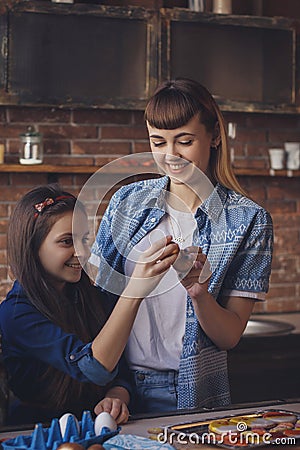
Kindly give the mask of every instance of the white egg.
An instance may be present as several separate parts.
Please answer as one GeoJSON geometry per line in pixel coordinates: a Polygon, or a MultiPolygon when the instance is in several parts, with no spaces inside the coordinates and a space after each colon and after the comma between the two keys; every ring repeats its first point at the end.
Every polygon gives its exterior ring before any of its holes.
{"type": "Polygon", "coordinates": [[[94,424],[94,429],[96,436],[100,435],[103,427],[107,427],[109,430],[113,431],[117,429],[117,424],[113,417],[107,412],[101,412],[96,418],[94,424]]]}
{"type": "Polygon", "coordinates": [[[76,417],[71,413],[66,413],[60,417],[59,422],[62,438],[64,438],[65,433],[69,417],[72,416],[75,422],[78,432],[78,433],[80,432],[80,428],[79,423],[76,417]]]}

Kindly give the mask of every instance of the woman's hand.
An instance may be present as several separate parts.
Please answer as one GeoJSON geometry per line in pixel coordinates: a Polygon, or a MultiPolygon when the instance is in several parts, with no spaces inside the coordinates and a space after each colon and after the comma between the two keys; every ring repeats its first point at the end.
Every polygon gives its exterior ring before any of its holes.
{"type": "Polygon", "coordinates": [[[203,254],[201,248],[196,246],[192,246],[182,250],[181,250],[173,266],[177,272],[182,284],[192,298],[195,298],[202,295],[203,293],[207,293],[208,285],[211,274],[210,265],[205,254],[203,254]]]}
{"type": "Polygon", "coordinates": [[[130,278],[129,282],[122,295],[122,297],[140,298],[141,299],[149,295],[161,280],[167,271],[175,261],[179,252],[179,248],[177,244],[173,242],[170,235],[155,242],[144,252],[141,255],[135,266],[134,270],[130,278]]]}

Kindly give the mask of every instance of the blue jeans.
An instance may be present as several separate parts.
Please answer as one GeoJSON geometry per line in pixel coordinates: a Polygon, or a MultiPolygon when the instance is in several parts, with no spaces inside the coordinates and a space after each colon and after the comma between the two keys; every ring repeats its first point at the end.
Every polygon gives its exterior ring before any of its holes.
{"type": "Polygon", "coordinates": [[[133,396],[131,409],[133,413],[146,413],[170,411],[175,411],[177,408],[178,371],[163,371],[141,370],[132,371],[134,387],[133,388],[133,396]]]}

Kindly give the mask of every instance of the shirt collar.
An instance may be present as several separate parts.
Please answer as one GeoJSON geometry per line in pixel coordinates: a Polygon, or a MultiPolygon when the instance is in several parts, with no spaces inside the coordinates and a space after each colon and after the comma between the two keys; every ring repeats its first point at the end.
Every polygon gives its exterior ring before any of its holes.
{"type": "Polygon", "coordinates": [[[228,189],[220,184],[217,183],[212,192],[204,201],[199,207],[198,209],[200,209],[212,220],[216,222],[219,218],[224,209],[225,204],[228,196],[228,189]]]}
{"type": "MultiPolygon", "coordinates": [[[[217,221],[224,209],[225,204],[228,196],[228,189],[219,183],[217,183],[210,195],[204,201],[199,207],[196,214],[197,214],[199,209],[203,211],[212,221],[217,221]]],[[[168,185],[170,180],[168,176],[164,176],[158,179],[154,187],[152,184],[152,193],[151,197],[147,203],[147,206],[151,207],[155,207],[159,209],[165,210],[165,197],[168,185]]],[[[147,185],[147,179],[146,182],[147,185]]]]}

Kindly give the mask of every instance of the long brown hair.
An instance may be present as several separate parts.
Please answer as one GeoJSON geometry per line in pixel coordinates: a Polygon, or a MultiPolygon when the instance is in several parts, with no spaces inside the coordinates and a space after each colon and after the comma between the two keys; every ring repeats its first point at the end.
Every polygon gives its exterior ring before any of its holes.
{"type": "Polygon", "coordinates": [[[175,129],[183,126],[189,122],[198,113],[200,121],[206,128],[207,132],[211,132],[216,139],[216,132],[221,142],[215,148],[211,148],[210,165],[210,172],[213,179],[228,188],[245,195],[244,191],[236,178],[231,165],[225,121],[221,112],[217,104],[212,96],[207,89],[196,81],[184,78],[177,78],[177,79],[163,82],[157,89],[149,100],[145,110],[145,120],[153,127],[160,129],[175,129]]]}
{"type": "MultiPolygon", "coordinates": [[[[67,283],[64,294],[58,291],[51,282],[39,259],[39,249],[54,224],[59,217],[70,211],[74,211],[75,204],[86,214],[84,206],[71,194],[62,190],[56,183],[37,187],[25,194],[17,204],[12,214],[8,230],[8,262],[14,276],[22,286],[31,302],[37,309],[51,321],[62,328],[65,332],[74,333],[85,343],[91,342],[105,323],[105,315],[101,303],[99,291],[92,285],[84,270],[79,282],[73,284],[67,283]],[[55,201],[38,213],[34,206],[50,198],[55,201]]],[[[47,402],[47,406],[58,409],[71,408],[80,405],[81,400],[85,408],[90,406],[86,404],[89,398],[94,398],[95,403],[102,389],[95,385],[82,383],[59,371],[53,367],[49,367],[45,374],[47,388],[40,402],[47,402]]]]}

